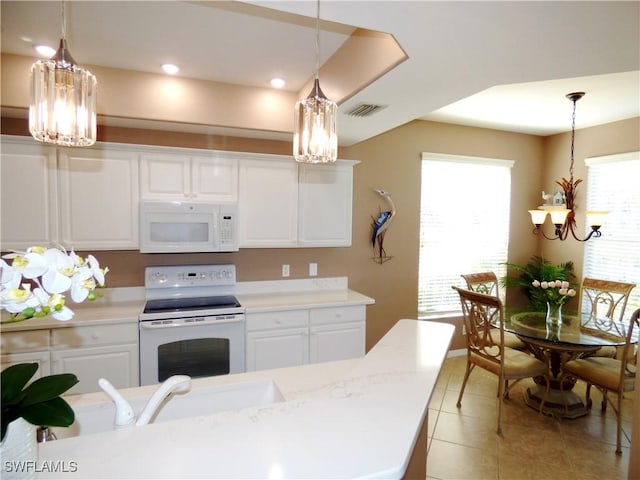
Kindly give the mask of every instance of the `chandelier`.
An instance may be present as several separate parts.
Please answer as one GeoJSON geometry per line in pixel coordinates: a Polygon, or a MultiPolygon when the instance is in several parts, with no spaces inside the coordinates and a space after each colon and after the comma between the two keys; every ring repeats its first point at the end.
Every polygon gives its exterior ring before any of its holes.
{"type": "Polygon", "coordinates": [[[570,176],[568,180],[563,177],[561,181],[555,181],[561,190],[552,195],[542,194],[545,201],[551,200],[551,204],[544,205],[535,210],[529,210],[534,228],[533,233],[542,235],[548,240],[566,240],[570,234],[577,241],[584,242],[593,237],[596,238],[601,236],[600,227],[604,224],[608,212],[602,211],[586,211],[586,221],[592,231],[584,238],[580,238],[576,232],[577,228],[575,217],[575,199],[578,185],[582,182],[582,179],[574,179],[573,171],[574,167],[575,123],[576,113],[576,102],[584,96],[585,92],[575,92],[565,95],[573,104],[572,121],[571,152],[569,172],[570,176]],[[548,212],[550,214],[551,220],[555,227],[555,236],[547,236],[542,228],[548,212]]]}
{"type": "Polygon", "coordinates": [[[65,1],[62,1],[62,36],[58,50],[51,59],[38,61],[31,66],[31,99],[29,109],[29,131],[37,141],[67,146],[88,146],[94,144],[96,140],[96,78],[91,72],[77,65],[67,49],[66,34],[65,1]]]}
{"type": "Polygon", "coordinates": [[[316,29],[316,66],[314,84],[310,94],[304,99],[299,100],[296,104],[294,110],[294,125],[293,154],[296,161],[300,163],[331,163],[337,160],[337,135],[336,128],[337,104],[324,95],[319,85],[319,0],[317,4],[316,29]]]}

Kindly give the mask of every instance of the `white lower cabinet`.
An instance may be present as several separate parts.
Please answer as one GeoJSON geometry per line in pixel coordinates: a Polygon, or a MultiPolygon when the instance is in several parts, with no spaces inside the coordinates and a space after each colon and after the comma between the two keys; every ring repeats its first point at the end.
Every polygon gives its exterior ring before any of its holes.
{"type": "Polygon", "coordinates": [[[16,363],[31,362],[39,363],[38,377],[51,374],[72,373],[78,377],[79,383],[66,393],[72,394],[96,392],[100,390],[97,382],[99,378],[106,378],[117,388],[135,387],[139,385],[137,320],[136,322],[111,325],[88,325],[29,331],[3,332],[1,337],[2,343],[2,368],[16,363]]]}
{"type": "Polygon", "coordinates": [[[308,328],[309,318],[308,310],[291,310],[283,311],[247,314],[246,319],[247,338],[246,345],[246,371],[251,371],[302,365],[309,363],[309,332],[308,328]]]}
{"type": "Polygon", "coordinates": [[[362,357],[365,352],[366,313],[364,305],[354,306],[246,314],[247,327],[246,358],[247,371],[261,370],[362,357]]]}
{"type": "Polygon", "coordinates": [[[99,391],[98,380],[104,377],[117,388],[126,388],[138,385],[138,374],[137,370],[138,356],[138,349],[137,344],[127,344],[93,347],[77,348],[66,350],[55,350],[51,351],[52,373],[74,373],[78,378],[80,382],[67,393],[87,393],[99,391]]]}
{"type": "Polygon", "coordinates": [[[4,369],[9,366],[20,363],[37,363],[39,367],[33,379],[36,379],[50,374],[50,358],[49,347],[50,343],[49,336],[49,330],[31,330],[33,331],[15,332],[4,332],[0,337],[0,341],[2,354],[0,357],[1,368],[4,369]]]}

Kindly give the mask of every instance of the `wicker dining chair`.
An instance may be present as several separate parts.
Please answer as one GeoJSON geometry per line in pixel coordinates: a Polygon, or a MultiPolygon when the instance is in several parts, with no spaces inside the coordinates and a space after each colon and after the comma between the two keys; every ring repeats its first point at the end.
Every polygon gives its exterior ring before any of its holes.
{"type": "MultiPolygon", "coordinates": [[[[497,433],[501,435],[502,407],[503,400],[508,397],[509,389],[521,379],[539,376],[547,376],[548,367],[545,363],[528,354],[505,346],[503,341],[504,329],[504,314],[502,304],[498,297],[479,293],[453,286],[452,288],[457,291],[460,297],[465,325],[467,329],[467,364],[464,378],[456,405],[460,409],[462,399],[467,381],[473,369],[478,366],[498,376],[498,408],[497,433]],[[493,327],[496,322],[499,326],[497,339],[493,327]],[[509,380],[516,380],[510,386],[509,380]]],[[[549,390],[549,382],[547,382],[547,390],[539,409],[542,409],[549,390]]]]}
{"type": "Polygon", "coordinates": [[[636,371],[633,351],[637,348],[633,345],[634,329],[640,329],[640,309],[636,309],[630,319],[622,354],[619,358],[596,357],[592,356],[570,361],[563,366],[563,374],[571,375],[586,382],[586,399],[587,407],[591,407],[592,402],[590,396],[591,385],[595,386],[602,394],[601,412],[606,410],[607,402],[611,402],[617,416],[617,440],[616,453],[621,455],[621,409],[624,392],[634,390],[636,371]],[[609,391],[616,394],[616,401],[615,406],[609,395],[609,391]]]}
{"type": "MultiPolygon", "coordinates": [[[[483,272],[467,274],[462,274],[461,276],[466,282],[468,290],[497,297],[499,296],[498,279],[494,272],[489,271],[487,272],[483,272]]],[[[527,348],[525,344],[514,334],[510,332],[504,332],[504,344],[505,346],[519,350],[526,350],[527,348]]]]}
{"type": "MultiPolygon", "coordinates": [[[[580,300],[579,304],[582,311],[590,312],[590,318],[585,322],[585,326],[596,329],[600,329],[598,324],[603,318],[606,322],[610,320],[621,322],[624,316],[626,306],[630,293],[636,285],[635,284],[599,279],[585,277],[582,282],[580,290],[580,300]]],[[[590,356],[614,357],[621,352],[615,347],[602,347],[590,356]]]]}

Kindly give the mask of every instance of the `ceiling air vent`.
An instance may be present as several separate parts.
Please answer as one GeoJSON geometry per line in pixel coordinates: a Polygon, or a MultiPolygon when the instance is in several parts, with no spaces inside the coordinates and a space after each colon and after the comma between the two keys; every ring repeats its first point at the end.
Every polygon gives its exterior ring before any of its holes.
{"type": "Polygon", "coordinates": [[[369,104],[359,104],[346,113],[347,115],[357,117],[364,117],[369,116],[381,109],[385,108],[385,106],[369,104]]]}

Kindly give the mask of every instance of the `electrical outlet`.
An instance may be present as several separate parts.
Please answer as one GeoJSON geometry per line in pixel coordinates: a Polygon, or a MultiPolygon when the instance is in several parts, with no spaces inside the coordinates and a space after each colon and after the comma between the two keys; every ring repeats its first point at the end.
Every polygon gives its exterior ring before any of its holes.
{"type": "Polygon", "coordinates": [[[290,275],[290,265],[286,264],[285,264],[283,265],[282,266],[282,277],[289,277],[290,275]]]}
{"type": "Polygon", "coordinates": [[[464,323],[462,326],[462,334],[463,336],[467,335],[466,325],[464,323]]]}
{"type": "Polygon", "coordinates": [[[318,264],[316,263],[309,263],[309,276],[313,277],[318,275],[318,264]]]}

